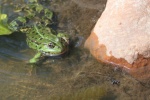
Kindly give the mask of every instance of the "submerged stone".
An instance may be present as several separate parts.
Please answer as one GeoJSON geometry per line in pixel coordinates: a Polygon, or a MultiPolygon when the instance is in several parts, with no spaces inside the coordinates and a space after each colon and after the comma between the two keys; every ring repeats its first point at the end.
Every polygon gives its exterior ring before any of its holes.
{"type": "Polygon", "coordinates": [[[150,75],[147,70],[150,70],[150,16],[150,1],[148,0],[108,0],[107,3],[106,7],[100,18],[98,20],[88,39],[87,39],[85,43],[85,47],[89,49],[93,56],[97,59],[104,62],[110,63],[121,66],[126,69],[132,74],[139,77],[150,77],[150,75]]]}

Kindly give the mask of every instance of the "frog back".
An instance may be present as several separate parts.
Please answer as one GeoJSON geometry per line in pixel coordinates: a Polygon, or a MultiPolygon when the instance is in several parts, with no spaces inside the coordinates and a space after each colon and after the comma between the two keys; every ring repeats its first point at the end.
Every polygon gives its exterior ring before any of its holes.
{"type": "Polygon", "coordinates": [[[37,30],[33,27],[29,29],[26,31],[27,40],[26,38],[27,43],[30,48],[35,49],[39,51],[41,51],[41,49],[44,45],[48,45],[50,42],[51,40],[52,42],[52,38],[55,38],[55,35],[51,34],[52,33],[50,29],[45,27],[36,27],[39,29],[37,30]]]}

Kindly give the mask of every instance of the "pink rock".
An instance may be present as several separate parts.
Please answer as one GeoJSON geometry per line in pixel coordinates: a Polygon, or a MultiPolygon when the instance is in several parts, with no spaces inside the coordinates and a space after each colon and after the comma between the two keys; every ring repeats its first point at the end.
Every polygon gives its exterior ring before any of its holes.
{"type": "MultiPolygon", "coordinates": [[[[86,40],[85,47],[87,47],[93,55],[95,57],[99,60],[104,62],[113,63],[113,64],[121,66],[127,69],[129,69],[130,72],[140,76],[141,74],[139,73],[144,73],[146,67],[146,70],[150,70],[150,0],[108,0],[107,3],[106,7],[100,18],[98,20],[89,38],[86,40]]],[[[150,74],[145,75],[150,77],[150,74]]]]}

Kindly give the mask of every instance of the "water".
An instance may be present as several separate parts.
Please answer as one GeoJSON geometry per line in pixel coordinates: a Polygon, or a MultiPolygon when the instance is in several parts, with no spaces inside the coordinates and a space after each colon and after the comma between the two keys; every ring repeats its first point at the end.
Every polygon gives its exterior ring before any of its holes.
{"type": "Polygon", "coordinates": [[[142,82],[132,77],[122,70],[117,67],[112,67],[111,65],[103,64],[95,60],[87,50],[83,47],[85,39],[89,36],[92,29],[94,25],[104,9],[106,1],[107,0],[64,0],[64,1],[58,0],[51,0],[51,6],[44,4],[47,8],[48,7],[56,13],[57,17],[58,30],[67,32],[71,37],[71,47],[69,52],[67,56],[63,58],[55,59],[50,58],[41,64],[37,65],[31,65],[26,62],[33,57],[36,52],[31,49],[26,45],[25,38],[24,34],[15,33],[9,36],[1,36],[0,39],[0,96],[0,100],[149,100],[150,95],[149,85],[141,83],[142,82]],[[113,80],[119,81],[121,84],[112,84],[113,80]]]}

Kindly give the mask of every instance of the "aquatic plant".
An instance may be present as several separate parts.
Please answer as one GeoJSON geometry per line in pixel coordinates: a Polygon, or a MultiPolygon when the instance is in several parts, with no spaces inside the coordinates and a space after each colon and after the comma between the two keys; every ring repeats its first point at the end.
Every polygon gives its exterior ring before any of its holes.
{"type": "Polygon", "coordinates": [[[28,2],[21,4],[14,4],[12,9],[13,9],[12,13],[13,13],[10,17],[9,14],[3,13],[2,10],[2,4],[0,7],[0,35],[8,35],[14,32],[15,31],[20,31],[21,28],[30,27],[32,27],[34,23],[38,24],[37,23],[41,25],[41,24],[45,26],[47,26],[47,25],[52,23],[53,12],[50,10],[44,7],[43,5],[39,4],[37,0],[28,0],[28,2]],[[16,16],[16,18],[12,18],[15,16],[16,16]]]}
{"type": "Polygon", "coordinates": [[[8,28],[7,21],[7,15],[5,14],[1,14],[0,12],[0,35],[8,35],[12,33],[12,31],[8,28]]]}

